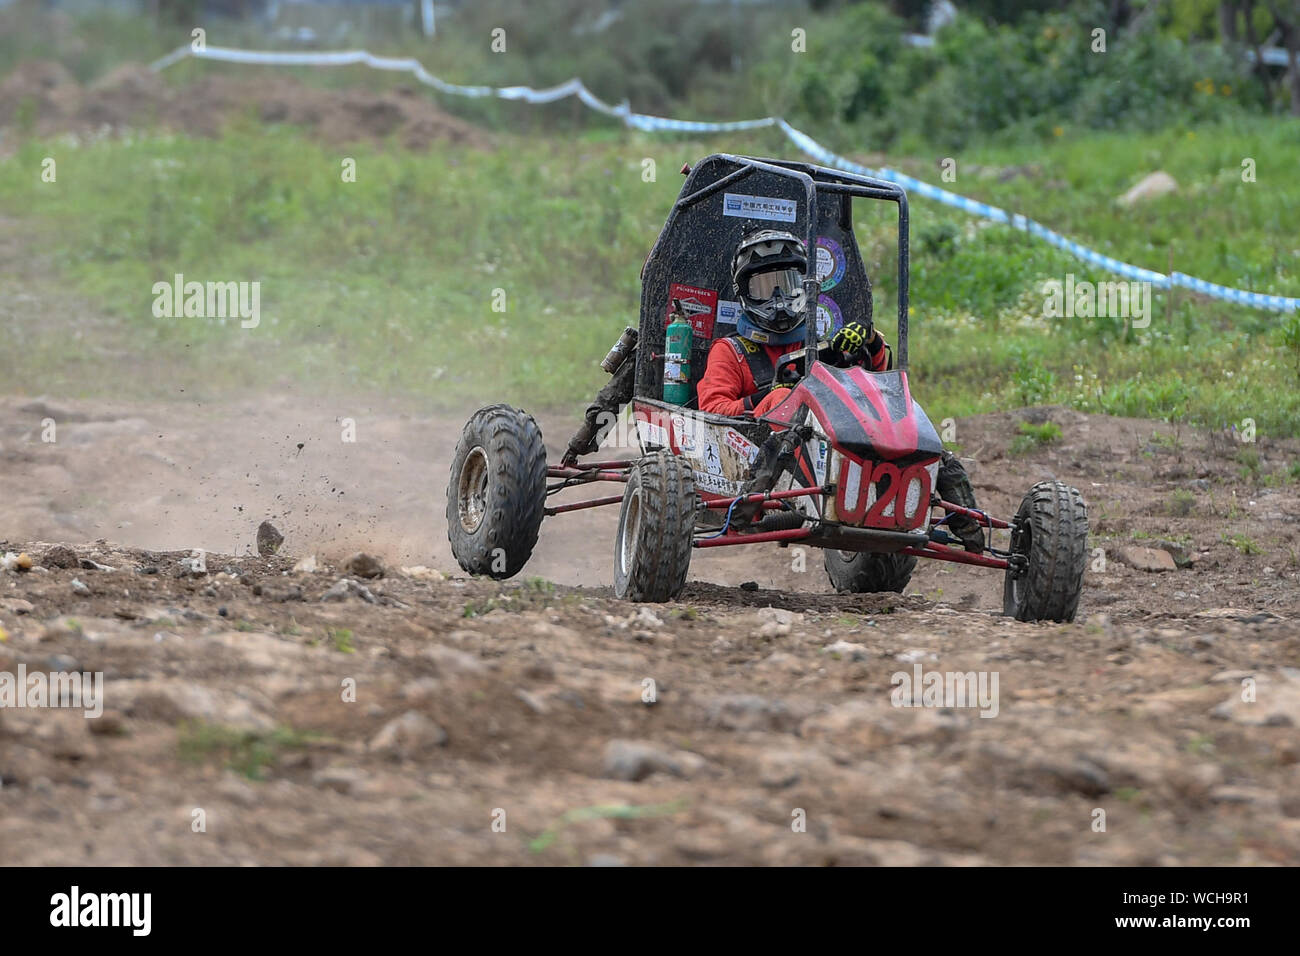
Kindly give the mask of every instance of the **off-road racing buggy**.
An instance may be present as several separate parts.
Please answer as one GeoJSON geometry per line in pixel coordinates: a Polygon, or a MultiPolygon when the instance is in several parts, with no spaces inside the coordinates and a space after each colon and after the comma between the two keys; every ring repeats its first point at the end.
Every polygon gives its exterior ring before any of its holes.
{"type": "Polygon", "coordinates": [[[481,408],[468,422],[454,454],[446,513],[453,553],[465,571],[505,579],[520,571],[531,555],[544,516],[622,503],[614,551],[614,593],[632,601],[667,601],[679,594],[686,580],[692,549],[764,543],[821,547],[830,581],[841,592],[903,591],[919,556],[1004,570],[1004,612],[1020,620],[1072,620],[1079,601],[1086,555],[1087,513],[1080,491],[1054,480],[1035,483],[1010,521],[991,517],[968,501],[943,501],[935,491],[943,446],[930,420],[911,396],[908,378],[909,213],[906,193],[895,184],[809,164],[716,154],[684,170],[685,185],[643,267],[639,330],[627,329],[602,364],[613,377],[599,393],[560,461],[548,464],[540,430],[531,415],[502,403],[481,408]],[[695,390],[713,341],[735,333],[738,304],[732,300],[731,253],[745,234],[774,225],[805,238],[809,264],[804,273],[806,343],[791,357],[797,382],[784,400],[763,418],[724,416],[698,411],[695,390]],[[896,367],[884,373],[823,362],[828,337],[847,320],[872,315],[872,289],[853,233],[853,197],[896,203],[898,236],[896,367]],[[630,401],[642,458],[587,461],[630,401]],[[988,529],[982,553],[962,551],[944,525],[955,515],[967,515],[988,529]],[[548,506],[548,499],[561,490],[597,482],[623,484],[622,493],[548,506]],[[1004,549],[993,546],[993,528],[1010,532],[1004,549]]]}

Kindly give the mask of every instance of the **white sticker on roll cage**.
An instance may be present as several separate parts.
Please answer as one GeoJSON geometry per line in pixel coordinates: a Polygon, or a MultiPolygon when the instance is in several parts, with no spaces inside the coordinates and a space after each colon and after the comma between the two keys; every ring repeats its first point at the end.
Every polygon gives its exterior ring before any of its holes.
{"type": "Polygon", "coordinates": [[[737,326],[740,315],[741,309],[739,301],[725,300],[719,300],[717,307],[717,324],[722,325],[737,326]]]}
{"type": "Polygon", "coordinates": [[[794,200],[738,194],[726,193],[723,198],[723,216],[738,217],[792,223],[796,222],[797,204],[794,200]]]}

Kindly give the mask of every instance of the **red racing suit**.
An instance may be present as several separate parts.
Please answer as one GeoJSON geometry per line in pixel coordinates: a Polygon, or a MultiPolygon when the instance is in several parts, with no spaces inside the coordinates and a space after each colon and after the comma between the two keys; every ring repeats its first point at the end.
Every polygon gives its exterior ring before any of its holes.
{"type": "MultiPolygon", "coordinates": [[[[701,411],[730,416],[752,415],[759,418],[781,403],[789,394],[789,389],[771,387],[780,358],[803,347],[803,342],[784,345],[761,345],[738,335],[716,340],[709,350],[705,372],[697,387],[698,406],[701,411]]],[[[878,330],[858,364],[870,371],[886,371],[892,363],[890,352],[878,330]]]]}

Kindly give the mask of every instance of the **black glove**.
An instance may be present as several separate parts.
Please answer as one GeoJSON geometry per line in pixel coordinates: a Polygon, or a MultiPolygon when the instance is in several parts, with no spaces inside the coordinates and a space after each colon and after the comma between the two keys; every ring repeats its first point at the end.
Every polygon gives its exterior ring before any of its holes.
{"type": "Polygon", "coordinates": [[[873,323],[869,321],[865,324],[857,322],[849,322],[836,332],[829,343],[831,347],[843,353],[851,359],[857,359],[867,354],[869,347],[876,337],[873,323]]]}
{"type": "Polygon", "coordinates": [[[743,399],[743,409],[745,413],[750,413],[765,399],[774,391],[783,391],[787,392],[795,386],[796,382],[775,382],[771,385],[764,387],[747,397],[743,399]]]}

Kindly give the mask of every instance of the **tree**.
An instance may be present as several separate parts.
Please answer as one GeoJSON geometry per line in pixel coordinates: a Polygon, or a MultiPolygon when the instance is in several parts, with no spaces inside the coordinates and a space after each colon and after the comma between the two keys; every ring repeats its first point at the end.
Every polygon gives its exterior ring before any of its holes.
{"type": "Polygon", "coordinates": [[[1300,116],[1300,0],[1268,0],[1268,7],[1280,35],[1281,42],[1287,53],[1288,65],[1288,79],[1290,94],[1290,111],[1293,116],[1300,116]]]}

